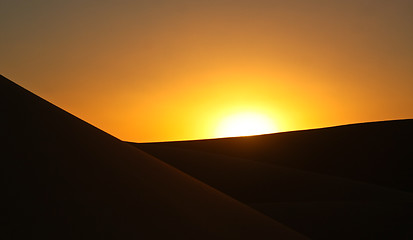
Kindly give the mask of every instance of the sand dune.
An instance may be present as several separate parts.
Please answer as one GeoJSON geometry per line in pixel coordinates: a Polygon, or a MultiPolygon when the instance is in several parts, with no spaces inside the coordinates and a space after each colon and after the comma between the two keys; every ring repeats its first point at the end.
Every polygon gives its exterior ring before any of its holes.
{"type": "Polygon", "coordinates": [[[160,159],[210,185],[246,203],[272,202],[321,201],[413,201],[413,193],[403,191],[377,185],[324,174],[284,167],[252,160],[232,157],[227,156],[171,147],[144,144],[142,145],[138,144],[140,148],[156,156],[160,159]]]}
{"type": "Polygon", "coordinates": [[[3,239],[234,239],[345,239],[413,239],[412,145],[413,120],[387,121],[250,137],[143,144],[126,143],[96,128],[0,76],[0,109],[3,114],[1,120],[2,158],[6,197],[3,239]]]}
{"type": "Polygon", "coordinates": [[[410,182],[401,182],[411,177],[411,152],[412,140],[407,137],[412,128],[413,120],[396,121],[361,124],[314,130],[249,137],[177,142],[141,144],[132,144],[185,172],[220,190],[313,239],[408,239],[413,237],[413,195],[409,188],[410,182]],[[334,166],[335,159],[341,168],[327,166],[334,166]],[[364,175],[357,176],[362,170],[366,171],[364,175]],[[335,158],[332,151],[337,151],[335,158]],[[303,147],[306,143],[311,145],[303,147]]]}
{"type": "Polygon", "coordinates": [[[2,113],[1,126],[3,177],[6,187],[4,195],[7,201],[5,219],[2,239],[307,239],[302,235],[295,232],[272,219],[138,149],[107,134],[38,97],[1,76],[0,78],[0,108],[2,113]]]}
{"type": "Polygon", "coordinates": [[[313,239],[383,239],[412,239],[413,233],[412,217],[413,211],[412,202],[392,202],[370,201],[353,201],[341,202],[337,201],[331,202],[326,201],[316,202],[304,202],[267,203],[252,205],[253,207],[278,220],[313,239]]]}
{"type": "Polygon", "coordinates": [[[353,179],[413,192],[413,175],[411,171],[413,167],[413,137],[413,119],[400,120],[355,124],[326,128],[271,134],[258,136],[231,138],[176,142],[158,143],[158,145],[222,154],[228,156],[237,157],[293,168],[353,179]]]}

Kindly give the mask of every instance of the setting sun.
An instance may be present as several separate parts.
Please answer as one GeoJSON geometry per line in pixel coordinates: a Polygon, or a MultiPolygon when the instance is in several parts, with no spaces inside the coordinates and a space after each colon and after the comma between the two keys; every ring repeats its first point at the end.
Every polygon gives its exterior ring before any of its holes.
{"type": "Polygon", "coordinates": [[[218,127],[217,132],[217,137],[227,137],[244,136],[264,134],[270,133],[277,132],[276,127],[273,122],[270,118],[263,114],[252,112],[245,112],[241,113],[235,114],[224,119],[218,127]]]}

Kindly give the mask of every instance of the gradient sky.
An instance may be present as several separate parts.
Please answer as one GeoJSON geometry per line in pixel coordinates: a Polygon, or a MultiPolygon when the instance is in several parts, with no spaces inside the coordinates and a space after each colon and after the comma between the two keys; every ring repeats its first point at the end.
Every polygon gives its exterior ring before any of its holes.
{"type": "Polygon", "coordinates": [[[194,0],[172,1],[153,0],[141,1],[75,0],[70,1],[48,0],[38,1],[0,0],[0,73],[26,88],[88,122],[123,140],[142,142],[207,138],[215,137],[218,125],[225,117],[244,111],[257,111],[270,117],[280,131],[312,128],[359,122],[407,118],[413,118],[413,1],[401,0],[358,0],[326,1],[294,0],[285,1],[255,0],[194,0]]]}

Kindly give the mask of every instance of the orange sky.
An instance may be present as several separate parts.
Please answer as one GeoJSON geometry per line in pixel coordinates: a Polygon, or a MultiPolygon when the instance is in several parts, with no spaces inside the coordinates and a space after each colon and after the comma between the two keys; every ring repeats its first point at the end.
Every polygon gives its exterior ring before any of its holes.
{"type": "Polygon", "coordinates": [[[336,1],[205,0],[201,1],[90,1],[29,1],[8,0],[0,2],[0,73],[28,89],[77,116],[123,140],[142,142],[207,138],[215,137],[220,122],[229,115],[245,111],[257,111],[270,117],[280,131],[320,127],[359,122],[406,118],[413,118],[413,9],[413,1],[346,0],[336,1]]]}

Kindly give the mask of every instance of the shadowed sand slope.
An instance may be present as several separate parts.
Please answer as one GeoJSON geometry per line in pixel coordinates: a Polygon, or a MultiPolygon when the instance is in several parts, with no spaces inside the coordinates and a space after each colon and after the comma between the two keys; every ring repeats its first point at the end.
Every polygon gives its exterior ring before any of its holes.
{"type": "Polygon", "coordinates": [[[411,193],[367,183],[351,180],[344,178],[289,168],[261,162],[192,150],[149,144],[143,144],[142,148],[154,155],[187,173],[245,203],[269,216],[306,235],[313,239],[339,239],[405,239],[412,235],[413,205],[413,194],[411,193]]]}
{"type": "Polygon", "coordinates": [[[413,176],[412,172],[413,166],[413,119],[400,120],[355,124],[319,129],[289,132],[257,136],[206,140],[175,142],[159,143],[158,145],[215,153],[288,167],[332,175],[363,181],[413,192],[413,176]]]}
{"type": "Polygon", "coordinates": [[[372,184],[339,177],[275,165],[246,159],[231,157],[220,154],[207,153],[198,151],[150,144],[151,145],[140,145],[141,148],[179,169],[220,190],[240,200],[249,204],[263,202],[318,201],[413,201],[413,193],[403,191],[372,184]]]}
{"type": "Polygon", "coordinates": [[[0,78],[0,109],[2,114],[1,125],[3,179],[6,186],[4,197],[7,201],[3,235],[2,239],[194,239],[304,239],[304,237],[271,219],[155,158],[101,131],[27,91],[1,76],[0,78]]]}
{"type": "Polygon", "coordinates": [[[260,136],[196,141],[142,144],[134,144],[147,152],[264,213],[313,239],[410,239],[413,235],[413,194],[408,191],[409,182],[401,182],[410,178],[412,168],[402,169],[411,165],[411,140],[406,136],[411,130],[411,120],[376,123],[355,125],[340,127],[260,136]],[[354,175],[364,169],[365,176],[354,175]],[[344,138],[349,146],[340,146],[344,138]],[[372,136],[357,136],[366,133],[376,134],[372,136]],[[335,159],[342,169],[334,166],[335,159]],[[347,156],[348,162],[343,161],[342,156],[347,156]],[[384,147],[386,142],[388,148],[384,150],[378,147],[384,147]],[[355,141],[348,141],[351,134],[355,141]],[[381,135],[392,136],[389,140],[381,135]],[[288,164],[283,157],[293,162],[288,164]],[[313,147],[307,146],[303,147],[306,142],[313,147]],[[333,150],[338,151],[333,156],[333,150]],[[391,176],[398,180],[394,182],[391,176]],[[326,166],[333,166],[331,170],[326,166]],[[351,153],[342,151],[355,151],[351,153]]]}

